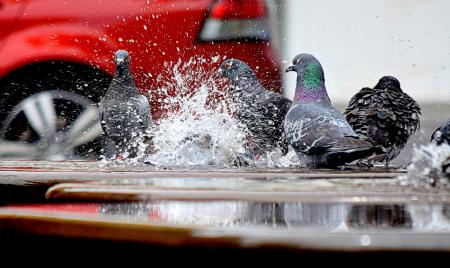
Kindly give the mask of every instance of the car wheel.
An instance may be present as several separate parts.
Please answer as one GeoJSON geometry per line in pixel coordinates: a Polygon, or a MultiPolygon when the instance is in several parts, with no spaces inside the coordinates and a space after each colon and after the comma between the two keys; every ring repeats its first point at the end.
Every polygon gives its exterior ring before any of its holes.
{"type": "Polygon", "coordinates": [[[99,122],[97,106],[89,99],[73,92],[54,90],[33,94],[19,102],[9,113],[3,123],[0,132],[0,157],[5,158],[51,160],[81,159],[96,158],[97,149],[95,145],[103,133],[99,122]]]}
{"type": "Polygon", "coordinates": [[[93,160],[98,158],[103,152],[102,148],[104,147],[101,128],[98,117],[98,109],[96,105],[104,94],[111,80],[110,76],[98,69],[86,65],[67,62],[43,62],[20,69],[3,78],[0,82],[0,144],[0,159],[47,160],[93,160]]]}

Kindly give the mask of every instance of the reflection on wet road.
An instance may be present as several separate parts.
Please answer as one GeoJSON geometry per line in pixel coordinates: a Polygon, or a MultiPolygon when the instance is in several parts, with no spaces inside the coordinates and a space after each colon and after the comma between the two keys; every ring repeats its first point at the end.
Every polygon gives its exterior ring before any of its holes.
{"type": "Polygon", "coordinates": [[[157,201],[159,202],[102,204],[99,210],[101,214],[123,218],[130,220],[161,222],[166,224],[227,227],[267,227],[281,229],[314,229],[328,231],[347,232],[369,230],[396,230],[400,229],[415,231],[450,231],[449,204],[429,204],[425,205],[419,204],[394,204],[390,205],[338,203],[318,203],[280,202],[275,203],[230,201],[157,201]]]}

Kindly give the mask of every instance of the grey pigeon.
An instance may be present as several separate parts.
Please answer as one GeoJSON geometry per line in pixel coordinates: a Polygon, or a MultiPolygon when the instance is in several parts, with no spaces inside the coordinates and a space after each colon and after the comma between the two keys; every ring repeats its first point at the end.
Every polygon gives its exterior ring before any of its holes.
{"type": "Polygon", "coordinates": [[[444,162],[442,166],[443,172],[445,177],[446,176],[450,181],[450,154],[449,156],[444,162]]]}
{"type": "Polygon", "coordinates": [[[367,137],[374,141],[377,145],[382,145],[385,149],[387,153],[373,160],[382,161],[386,161],[386,165],[399,154],[406,144],[409,137],[419,129],[420,125],[419,115],[421,114],[421,109],[416,101],[401,90],[400,83],[395,77],[389,76],[385,76],[380,79],[375,87],[371,88],[367,87],[363,88],[351,98],[349,104],[344,113],[347,121],[357,134],[367,137]]]}
{"type": "Polygon", "coordinates": [[[445,122],[437,129],[436,129],[432,135],[431,140],[433,142],[434,142],[439,145],[445,143],[449,145],[450,145],[450,119],[445,122]]]}
{"type": "Polygon", "coordinates": [[[288,149],[288,145],[285,140],[284,136],[283,123],[285,116],[292,102],[287,98],[277,93],[265,89],[256,76],[255,72],[245,63],[237,59],[227,59],[221,65],[219,70],[220,74],[228,79],[231,83],[232,99],[235,106],[237,119],[248,129],[248,133],[251,145],[249,146],[254,153],[261,154],[275,148],[281,148],[284,154],[288,149]]]}
{"type": "Polygon", "coordinates": [[[301,161],[309,167],[316,167],[335,168],[365,157],[371,156],[376,153],[383,153],[382,149],[374,145],[372,141],[368,139],[363,139],[358,136],[344,118],[331,104],[325,85],[324,73],[321,65],[315,57],[309,54],[299,54],[293,60],[293,65],[287,68],[285,72],[294,71],[297,73],[297,81],[294,102],[287,114],[284,125],[287,141],[295,150],[301,161]]]}
{"type": "MultiPolygon", "coordinates": [[[[433,142],[437,144],[438,145],[445,144],[450,145],[450,119],[445,122],[437,129],[433,133],[431,138],[431,142],[433,142]]],[[[450,180],[450,154],[449,157],[443,162],[442,167],[443,174],[450,180]]]]}
{"type": "Polygon", "coordinates": [[[124,50],[118,50],[115,54],[115,73],[111,83],[105,95],[100,102],[99,106],[99,110],[102,128],[107,137],[112,141],[122,156],[126,157],[130,152],[127,147],[129,147],[133,138],[143,133],[152,125],[149,103],[147,98],[139,92],[133,79],[130,68],[130,58],[128,52],[124,50]]]}

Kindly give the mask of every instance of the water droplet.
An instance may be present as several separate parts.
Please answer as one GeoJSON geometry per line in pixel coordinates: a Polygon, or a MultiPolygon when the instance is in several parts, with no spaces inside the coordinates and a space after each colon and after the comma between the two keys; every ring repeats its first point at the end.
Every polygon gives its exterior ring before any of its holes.
{"type": "Polygon", "coordinates": [[[371,239],[369,235],[362,235],[360,239],[360,244],[363,246],[369,246],[371,243],[371,239]]]}

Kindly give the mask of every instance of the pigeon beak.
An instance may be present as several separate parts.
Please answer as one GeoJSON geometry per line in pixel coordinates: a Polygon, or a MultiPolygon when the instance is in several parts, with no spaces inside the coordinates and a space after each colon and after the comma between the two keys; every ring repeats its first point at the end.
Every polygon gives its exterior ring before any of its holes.
{"type": "Polygon", "coordinates": [[[286,73],[291,71],[295,71],[294,66],[289,66],[285,71],[286,73]]]}

